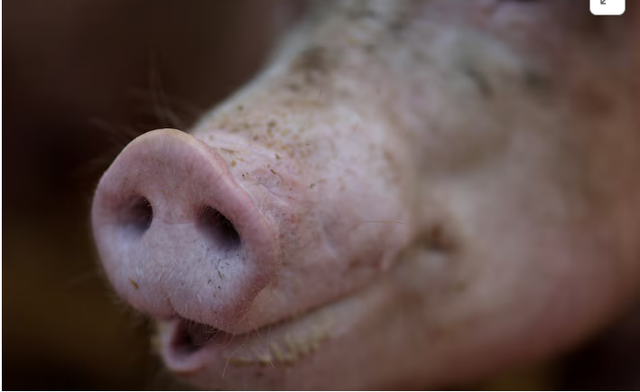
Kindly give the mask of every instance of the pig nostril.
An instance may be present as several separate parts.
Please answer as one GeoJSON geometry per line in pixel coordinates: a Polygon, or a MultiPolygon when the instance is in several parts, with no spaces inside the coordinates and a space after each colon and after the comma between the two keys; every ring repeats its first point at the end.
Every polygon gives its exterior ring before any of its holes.
{"type": "Polygon", "coordinates": [[[228,220],[223,214],[208,205],[201,211],[199,225],[201,230],[205,232],[207,236],[212,239],[220,247],[227,250],[237,249],[241,244],[240,236],[231,221],[228,220]]]}
{"type": "Polygon", "coordinates": [[[142,236],[150,227],[153,219],[153,209],[148,199],[144,197],[139,197],[132,203],[128,209],[126,209],[124,214],[125,224],[129,231],[138,236],[142,236]]]}

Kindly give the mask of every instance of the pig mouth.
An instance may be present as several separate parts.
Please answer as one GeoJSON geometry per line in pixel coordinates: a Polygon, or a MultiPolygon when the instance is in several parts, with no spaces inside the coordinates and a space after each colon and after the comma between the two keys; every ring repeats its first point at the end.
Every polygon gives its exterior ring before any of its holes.
{"type": "Polygon", "coordinates": [[[283,319],[267,325],[263,325],[246,332],[234,334],[225,330],[184,318],[180,316],[170,320],[158,322],[158,340],[160,353],[169,369],[178,375],[191,376],[205,368],[212,367],[222,369],[251,366],[272,367],[282,365],[291,365],[319,351],[321,345],[328,342],[335,331],[335,325],[332,317],[327,317],[328,306],[291,318],[283,319]]]}
{"type": "Polygon", "coordinates": [[[198,370],[209,361],[211,354],[215,357],[223,357],[227,351],[227,347],[232,345],[244,336],[253,333],[249,332],[242,334],[233,334],[218,328],[181,317],[170,320],[158,322],[161,354],[168,368],[179,374],[187,375],[198,370]]]}
{"type": "Polygon", "coordinates": [[[225,331],[207,324],[196,322],[185,318],[179,317],[174,324],[171,334],[171,350],[177,354],[186,356],[194,354],[208,346],[217,346],[221,348],[231,344],[235,340],[240,340],[244,341],[253,335],[257,336],[263,333],[269,333],[271,330],[285,328],[289,325],[295,324],[296,320],[284,320],[280,321],[253,329],[247,332],[236,334],[225,331]]]}
{"type": "Polygon", "coordinates": [[[188,355],[198,351],[208,344],[219,344],[223,345],[234,339],[235,335],[226,332],[220,329],[201,323],[182,318],[179,321],[172,338],[172,348],[178,353],[182,355],[188,355]]]}

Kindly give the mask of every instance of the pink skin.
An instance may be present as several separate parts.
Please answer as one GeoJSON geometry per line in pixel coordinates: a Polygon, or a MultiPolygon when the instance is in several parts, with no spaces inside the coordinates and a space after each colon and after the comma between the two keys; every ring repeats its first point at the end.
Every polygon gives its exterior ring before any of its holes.
{"type": "Polygon", "coordinates": [[[92,214],[96,243],[110,282],[127,303],[159,320],[160,350],[168,368],[203,388],[346,388],[427,387],[465,381],[561,352],[606,324],[630,303],[640,287],[640,141],[638,101],[640,58],[638,9],[630,7],[618,24],[576,15],[570,1],[545,2],[432,0],[423,2],[348,2],[328,6],[287,38],[267,71],[206,117],[188,135],[174,130],[155,130],[131,142],[106,172],[97,189],[92,214]]]}

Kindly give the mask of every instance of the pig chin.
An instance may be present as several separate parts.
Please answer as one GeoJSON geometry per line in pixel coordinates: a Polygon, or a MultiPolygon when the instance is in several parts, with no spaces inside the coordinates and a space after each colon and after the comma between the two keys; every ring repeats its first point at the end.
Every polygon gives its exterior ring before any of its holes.
{"type": "MultiPolygon", "coordinates": [[[[402,248],[409,222],[401,222],[403,214],[398,202],[387,201],[384,194],[356,188],[367,185],[354,181],[355,188],[314,178],[285,157],[231,135],[216,132],[214,137],[193,136],[175,130],[165,129],[147,133],[128,145],[101,179],[93,202],[92,221],[97,247],[108,278],[120,296],[136,309],[161,321],[160,350],[169,368],[177,373],[190,374],[211,367],[222,369],[239,365],[274,365],[294,362],[316,351],[331,334],[339,333],[330,316],[359,289],[390,266],[395,254],[402,248]]],[[[349,314],[340,319],[343,327],[349,314]]]]}

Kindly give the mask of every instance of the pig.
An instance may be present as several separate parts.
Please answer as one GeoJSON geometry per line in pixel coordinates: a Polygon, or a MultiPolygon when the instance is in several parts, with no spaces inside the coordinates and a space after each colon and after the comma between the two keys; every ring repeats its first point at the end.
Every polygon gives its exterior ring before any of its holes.
{"type": "Polygon", "coordinates": [[[168,369],[197,387],[231,389],[322,389],[439,388],[463,383],[557,355],[585,340],[631,306],[640,291],[640,77],[640,8],[630,4],[623,18],[591,17],[586,4],[567,0],[551,1],[463,0],[397,1],[319,1],[277,47],[269,66],[243,88],[201,118],[188,134],[171,128],[148,132],[128,144],[99,181],[92,206],[92,231],[106,276],[122,300],[158,321],[157,347],[168,369]]]}

